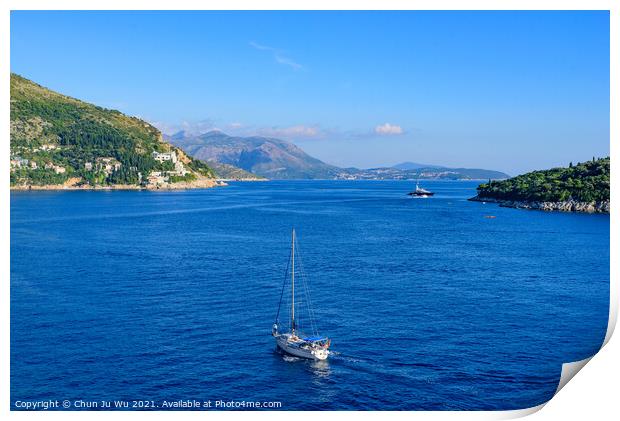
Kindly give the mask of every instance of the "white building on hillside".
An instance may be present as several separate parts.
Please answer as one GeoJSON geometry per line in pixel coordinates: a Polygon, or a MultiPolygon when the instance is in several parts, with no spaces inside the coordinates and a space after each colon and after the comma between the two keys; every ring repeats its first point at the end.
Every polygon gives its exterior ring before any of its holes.
{"type": "Polygon", "coordinates": [[[114,171],[118,171],[121,167],[121,163],[113,157],[97,157],[96,160],[96,167],[98,170],[102,170],[108,174],[114,171]]]}
{"type": "Polygon", "coordinates": [[[188,172],[182,162],[176,162],[175,164],[175,168],[174,173],[179,176],[185,176],[188,172]]]}
{"type": "Polygon", "coordinates": [[[152,154],[153,159],[154,159],[160,162],[169,161],[173,163],[177,163],[177,157],[175,152],[168,152],[162,153],[155,151],[152,154]]]}

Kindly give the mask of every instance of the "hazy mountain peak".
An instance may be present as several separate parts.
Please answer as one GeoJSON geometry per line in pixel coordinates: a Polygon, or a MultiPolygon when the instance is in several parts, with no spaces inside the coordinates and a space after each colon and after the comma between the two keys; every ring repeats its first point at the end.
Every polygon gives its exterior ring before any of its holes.
{"type": "Polygon", "coordinates": [[[413,170],[423,168],[446,168],[438,165],[434,165],[424,164],[413,162],[407,161],[396,165],[393,165],[392,168],[394,168],[402,170],[413,170]]]}
{"type": "Polygon", "coordinates": [[[212,129],[200,135],[201,136],[217,136],[232,137],[218,129],[212,129]]]}
{"type": "Polygon", "coordinates": [[[167,136],[168,139],[182,139],[186,137],[187,135],[186,131],[185,130],[181,130],[171,135],[167,136]]]}
{"type": "Polygon", "coordinates": [[[257,136],[242,137],[238,136],[230,136],[220,131],[213,130],[198,136],[192,136],[181,139],[171,139],[171,141],[203,160],[232,165],[262,176],[273,178],[335,178],[341,169],[325,163],[308,155],[301,149],[292,143],[279,139],[257,136]]]}

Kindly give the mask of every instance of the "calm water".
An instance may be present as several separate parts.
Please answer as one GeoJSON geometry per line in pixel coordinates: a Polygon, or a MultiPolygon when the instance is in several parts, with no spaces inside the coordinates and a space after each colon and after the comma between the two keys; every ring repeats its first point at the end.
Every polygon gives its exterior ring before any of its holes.
{"type": "Polygon", "coordinates": [[[226,188],[175,192],[16,192],[11,194],[11,406],[17,400],[174,400],[178,399],[280,401],[283,409],[513,409],[533,406],[548,400],[556,389],[563,362],[584,359],[599,350],[607,327],[609,292],[609,216],[515,210],[465,201],[474,194],[476,182],[428,182],[423,185],[439,193],[433,199],[411,199],[405,195],[412,183],[307,181],[301,182],[236,183],[226,188]],[[331,336],[334,354],[326,364],[299,360],[276,354],[270,330],[277,308],[292,226],[296,227],[321,333],[331,336]]]}

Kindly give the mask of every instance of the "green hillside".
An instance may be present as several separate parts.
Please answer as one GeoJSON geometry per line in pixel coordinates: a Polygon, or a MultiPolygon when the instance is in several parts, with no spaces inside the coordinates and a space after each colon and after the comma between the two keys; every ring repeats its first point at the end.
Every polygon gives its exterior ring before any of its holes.
{"type": "Polygon", "coordinates": [[[219,178],[231,180],[266,180],[265,178],[229,164],[220,163],[212,161],[208,161],[208,165],[213,169],[217,177],[219,178]]]}
{"type": "Polygon", "coordinates": [[[213,171],[206,164],[188,157],[179,149],[163,141],[160,131],[143,120],[125,115],[118,111],[103,108],[54,92],[16,74],[11,74],[11,96],[10,113],[11,185],[53,185],[71,182],[77,185],[103,186],[108,185],[147,185],[154,182],[156,174],[161,175],[157,182],[168,183],[214,177],[213,171]],[[153,152],[167,153],[168,159],[174,151],[174,160],[155,159],[153,152]]]}
{"type": "Polygon", "coordinates": [[[570,200],[581,202],[599,202],[610,201],[610,157],[580,163],[564,168],[555,168],[547,170],[535,171],[502,181],[491,181],[477,187],[479,199],[491,199],[511,201],[535,201],[558,202],[570,200]]]}

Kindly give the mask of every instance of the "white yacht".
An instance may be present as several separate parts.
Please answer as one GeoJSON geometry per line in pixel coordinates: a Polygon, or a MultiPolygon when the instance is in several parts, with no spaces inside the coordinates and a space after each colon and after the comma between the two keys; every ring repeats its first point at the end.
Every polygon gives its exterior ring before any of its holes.
{"type": "Polygon", "coordinates": [[[418,182],[416,182],[416,189],[408,194],[409,195],[419,197],[430,197],[434,195],[434,192],[432,192],[423,188],[420,188],[418,182]]]}

